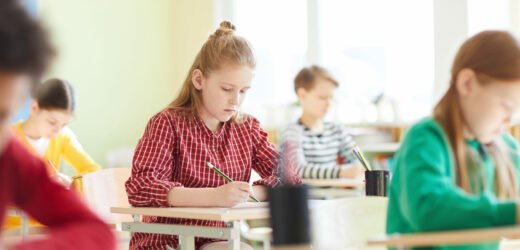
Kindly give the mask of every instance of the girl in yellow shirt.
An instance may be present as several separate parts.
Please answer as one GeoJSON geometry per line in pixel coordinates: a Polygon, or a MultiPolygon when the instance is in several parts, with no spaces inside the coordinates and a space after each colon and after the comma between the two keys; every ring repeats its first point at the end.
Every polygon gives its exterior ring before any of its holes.
{"type": "Polygon", "coordinates": [[[89,173],[100,169],[100,166],[85,152],[72,131],[67,126],[73,117],[75,106],[74,92],[70,83],[66,81],[58,79],[51,79],[38,86],[34,94],[34,99],[31,104],[30,110],[30,114],[27,120],[17,122],[14,126],[15,133],[24,144],[35,154],[43,158],[48,165],[50,174],[56,176],[57,180],[65,184],[70,184],[70,178],[60,173],[61,169],[61,160],[64,159],[79,174],[89,173]]]}
{"type": "MultiPolygon", "coordinates": [[[[27,120],[15,123],[13,128],[16,135],[34,154],[43,158],[47,165],[50,174],[59,182],[66,186],[70,186],[71,182],[71,178],[61,173],[61,160],[64,159],[70,166],[76,170],[77,174],[83,174],[99,170],[100,166],[85,152],[73,133],[67,126],[73,117],[75,105],[74,92],[70,83],[66,81],[58,79],[51,79],[36,87],[30,110],[30,114],[27,120]]],[[[16,216],[9,216],[6,221],[6,228],[13,228],[21,225],[20,217],[16,216]]],[[[30,219],[30,225],[34,226],[39,224],[30,219]]]]}

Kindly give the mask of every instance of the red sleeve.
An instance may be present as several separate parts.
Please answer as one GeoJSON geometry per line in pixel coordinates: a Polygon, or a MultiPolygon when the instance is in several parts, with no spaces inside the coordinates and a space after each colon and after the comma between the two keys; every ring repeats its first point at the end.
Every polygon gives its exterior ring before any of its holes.
{"type": "Polygon", "coordinates": [[[171,118],[165,113],[160,113],[151,118],[145,130],[144,134],[138,143],[134,155],[131,177],[126,182],[126,189],[128,196],[129,203],[134,206],[139,207],[169,207],[167,196],[169,191],[174,187],[181,187],[181,183],[171,181],[173,172],[174,162],[172,153],[175,137],[171,118]]]}
{"type": "Polygon", "coordinates": [[[44,162],[33,156],[17,141],[13,139],[4,153],[11,164],[10,168],[11,186],[13,201],[17,206],[29,215],[47,227],[46,235],[40,239],[20,243],[15,249],[38,249],[42,250],[51,249],[115,249],[116,244],[114,236],[109,227],[86,207],[73,191],[68,190],[49,178],[44,162]]]}
{"type": "MultiPolygon", "coordinates": [[[[251,132],[253,137],[253,142],[254,146],[253,153],[252,168],[260,175],[262,179],[254,183],[254,185],[276,186],[281,183],[278,162],[279,155],[275,147],[268,140],[268,135],[265,131],[261,129],[258,120],[251,118],[252,120],[251,132]]],[[[295,174],[283,177],[289,184],[301,184],[301,179],[295,174]]]]}

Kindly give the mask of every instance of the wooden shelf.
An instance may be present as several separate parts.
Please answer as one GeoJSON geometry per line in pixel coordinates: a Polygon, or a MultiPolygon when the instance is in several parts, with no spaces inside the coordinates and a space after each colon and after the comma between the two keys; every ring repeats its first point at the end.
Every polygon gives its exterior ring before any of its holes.
{"type": "Polygon", "coordinates": [[[327,187],[346,188],[356,188],[364,186],[364,180],[359,178],[355,179],[349,179],[343,178],[341,179],[302,179],[302,182],[307,185],[314,187],[327,187]]]}
{"type": "Polygon", "coordinates": [[[362,127],[371,128],[390,127],[408,127],[412,125],[414,123],[406,122],[361,122],[357,123],[344,123],[344,125],[350,128],[355,128],[362,127]]]}
{"type": "Polygon", "coordinates": [[[358,145],[361,150],[366,153],[393,153],[397,151],[399,149],[400,143],[392,142],[390,143],[383,143],[367,144],[363,145],[363,144],[358,145]]]}

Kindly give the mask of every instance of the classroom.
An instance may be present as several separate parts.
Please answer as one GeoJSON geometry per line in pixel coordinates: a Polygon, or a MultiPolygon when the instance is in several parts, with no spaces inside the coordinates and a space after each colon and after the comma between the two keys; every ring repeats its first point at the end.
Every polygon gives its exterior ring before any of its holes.
{"type": "Polygon", "coordinates": [[[520,250],[520,0],[175,0],[133,1],[0,0],[0,250],[28,249],[173,250],[376,250],[380,249],[485,250],[520,250]]]}

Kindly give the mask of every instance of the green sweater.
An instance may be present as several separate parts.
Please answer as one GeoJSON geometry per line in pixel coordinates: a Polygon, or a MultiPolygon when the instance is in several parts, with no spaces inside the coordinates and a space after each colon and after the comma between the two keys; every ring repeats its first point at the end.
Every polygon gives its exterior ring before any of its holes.
{"type": "MultiPolygon", "coordinates": [[[[470,195],[456,185],[454,158],[451,148],[441,126],[432,118],[425,118],[413,126],[407,133],[395,158],[391,181],[389,187],[389,202],[387,218],[387,233],[408,233],[478,228],[503,226],[516,224],[516,204],[512,201],[498,201],[494,191],[494,166],[488,155],[482,154],[488,187],[479,195],[470,195]]],[[[424,248],[425,249],[498,249],[498,242],[489,242],[481,244],[459,246],[424,248]]],[[[503,139],[513,152],[518,152],[518,145],[510,135],[504,134],[503,139]]],[[[519,154],[512,154],[514,166],[520,167],[519,154]]],[[[476,141],[468,141],[468,146],[480,150],[480,144],[476,141]]]]}

